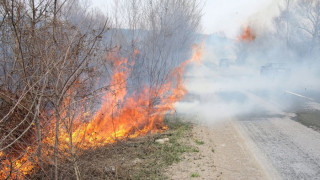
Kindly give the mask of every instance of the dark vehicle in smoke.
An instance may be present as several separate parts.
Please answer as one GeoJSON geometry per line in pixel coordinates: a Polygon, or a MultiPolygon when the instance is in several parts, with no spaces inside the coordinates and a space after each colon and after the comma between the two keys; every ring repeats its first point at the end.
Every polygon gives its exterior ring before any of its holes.
{"type": "Polygon", "coordinates": [[[289,77],[291,72],[291,70],[285,65],[287,64],[281,63],[269,63],[261,67],[260,70],[260,74],[262,77],[273,78],[282,78],[289,77]]]}
{"type": "Polygon", "coordinates": [[[220,59],[219,63],[219,67],[222,68],[229,68],[230,64],[230,60],[226,58],[222,58],[224,59],[220,59]]]}

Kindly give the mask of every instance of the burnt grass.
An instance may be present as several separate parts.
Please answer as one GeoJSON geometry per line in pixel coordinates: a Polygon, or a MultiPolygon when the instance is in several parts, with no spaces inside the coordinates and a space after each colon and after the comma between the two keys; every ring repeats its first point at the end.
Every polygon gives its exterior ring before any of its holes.
{"type": "Polygon", "coordinates": [[[304,125],[317,131],[320,132],[320,111],[302,111],[295,113],[298,115],[293,119],[296,120],[298,122],[299,122],[304,125]]]}
{"type": "MultiPolygon", "coordinates": [[[[149,134],[145,136],[137,138],[124,140],[113,144],[98,148],[84,151],[81,156],[78,157],[76,162],[79,168],[80,175],[81,179],[168,179],[164,175],[164,169],[174,163],[180,161],[182,157],[181,155],[186,152],[192,152],[194,148],[189,145],[185,145],[180,139],[192,136],[191,132],[192,124],[183,121],[179,118],[170,116],[165,119],[165,123],[169,128],[167,131],[156,134],[149,134]],[[159,144],[154,141],[162,138],[169,138],[169,142],[163,144],[159,144]]],[[[60,166],[60,179],[76,179],[73,163],[65,163],[60,166]]]]}

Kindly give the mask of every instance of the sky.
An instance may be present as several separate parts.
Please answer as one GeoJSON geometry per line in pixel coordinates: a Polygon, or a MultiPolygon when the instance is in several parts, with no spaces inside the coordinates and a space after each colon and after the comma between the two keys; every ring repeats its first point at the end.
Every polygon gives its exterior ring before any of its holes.
{"type": "Polygon", "coordinates": [[[202,21],[202,28],[205,33],[211,33],[222,32],[228,36],[236,36],[241,29],[243,27],[253,23],[257,23],[261,25],[269,26],[272,18],[276,12],[275,0],[207,0],[203,11],[204,15],[202,21]],[[272,9],[270,12],[270,8],[272,9]]]}
{"type": "MultiPolygon", "coordinates": [[[[276,5],[279,0],[206,0],[204,6],[203,10],[202,29],[202,33],[208,34],[215,33],[224,33],[228,37],[233,37],[237,36],[241,28],[253,22],[259,24],[263,26],[270,26],[271,20],[275,13],[276,14],[277,5],[276,5]]],[[[93,5],[102,9],[106,9],[110,5],[113,0],[92,0],[93,5]]]]}

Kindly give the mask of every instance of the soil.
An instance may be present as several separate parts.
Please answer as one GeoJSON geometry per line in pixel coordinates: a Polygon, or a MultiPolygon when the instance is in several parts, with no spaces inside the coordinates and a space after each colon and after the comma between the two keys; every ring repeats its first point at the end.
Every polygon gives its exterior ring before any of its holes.
{"type": "Polygon", "coordinates": [[[228,120],[220,123],[211,125],[205,124],[201,124],[195,125],[192,131],[193,135],[193,139],[187,139],[186,142],[194,146],[198,147],[199,151],[198,153],[188,153],[184,155],[184,159],[180,162],[171,166],[167,169],[165,174],[171,179],[247,179],[268,179],[268,178],[264,170],[252,154],[242,136],[238,131],[233,122],[228,120]]]}

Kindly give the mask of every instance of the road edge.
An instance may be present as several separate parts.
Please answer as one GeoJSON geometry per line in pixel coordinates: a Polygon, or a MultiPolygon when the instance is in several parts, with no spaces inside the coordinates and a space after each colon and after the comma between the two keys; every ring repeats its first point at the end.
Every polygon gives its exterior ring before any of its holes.
{"type": "Polygon", "coordinates": [[[259,164],[261,168],[265,173],[268,179],[273,180],[281,180],[283,179],[278,172],[273,166],[272,164],[265,155],[257,146],[252,140],[241,125],[237,119],[234,119],[230,121],[231,123],[238,132],[241,137],[242,138],[243,138],[248,148],[251,152],[251,153],[256,160],[258,164],[259,164]]]}

